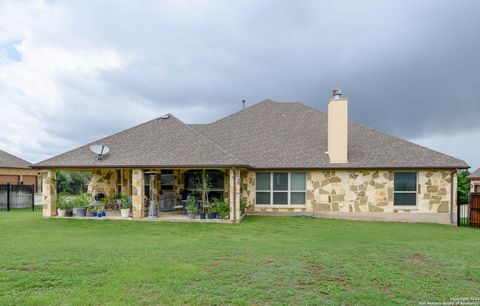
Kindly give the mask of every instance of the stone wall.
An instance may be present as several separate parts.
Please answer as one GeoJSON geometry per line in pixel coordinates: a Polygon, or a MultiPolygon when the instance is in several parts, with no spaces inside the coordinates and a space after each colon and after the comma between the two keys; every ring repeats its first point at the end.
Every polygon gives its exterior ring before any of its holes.
{"type": "Polygon", "coordinates": [[[420,193],[419,200],[419,212],[431,212],[448,213],[450,210],[451,188],[451,172],[447,171],[420,171],[419,174],[420,193]]]}
{"type": "Polygon", "coordinates": [[[103,193],[107,195],[115,195],[116,191],[116,171],[113,169],[97,169],[92,171],[92,178],[88,186],[88,193],[94,194],[97,193],[103,193]]]}
{"type": "Polygon", "coordinates": [[[255,171],[243,170],[242,175],[242,199],[253,205],[246,211],[253,212],[297,212],[354,213],[396,213],[400,212],[437,213],[448,213],[450,209],[451,192],[450,188],[451,180],[451,170],[417,170],[418,176],[417,206],[409,207],[394,207],[394,171],[386,170],[357,170],[353,171],[337,170],[306,171],[307,183],[306,205],[302,207],[274,207],[255,205],[255,171]]]}

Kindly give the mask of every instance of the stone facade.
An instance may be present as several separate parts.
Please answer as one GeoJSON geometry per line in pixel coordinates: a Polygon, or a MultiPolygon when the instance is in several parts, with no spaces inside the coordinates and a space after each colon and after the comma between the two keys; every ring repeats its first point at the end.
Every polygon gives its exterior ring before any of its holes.
{"type": "Polygon", "coordinates": [[[114,195],[116,192],[116,182],[117,180],[116,175],[116,171],[113,169],[97,169],[92,171],[92,177],[90,182],[88,186],[88,193],[94,194],[97,193],[103,193],[107,195],[114,195]]]}
{"type": "Polygon", "coordinates": [[[342,212],[393,212],[393,172],[384,171],[314,171],[312,172],[307,172],[307,206],[312,208],[317,211],[342,212]]]}
{"type": "Polygon", "coordinates": [[[144,174],[142,169],[133,169],[132,172],[132,214],[133,218],[139,219],[144,217],[144,199],[145,195],[144,188],[145,183],[144,180],[144,174]]]}
{"type": "Polygon", "coordinates": [[[43,187],[42,193],[43,207],[43,217],[51,217],[56,216],[56,194],[57,196],[56,187],[56,170],[48,170],[42,173],[43,187]]]}
{"type": "Polygon", "coordinates": [[[255,205],[255,171],[242,170],[242,198],[248,205],[252,204],[247,211],[260,213],[265,212],[290,212],[299,213],[304,212],[337,214],[362,213],[441,213],[450,213],[452,175],[450,170],[416,170],[418,177],[417,206],[398,207],[394,206],[394,171],[390,170],[332,170],[306,171],[307,182],[306,189],[306,202],[304,207],[277,207],[261,205],[255,205]]]}

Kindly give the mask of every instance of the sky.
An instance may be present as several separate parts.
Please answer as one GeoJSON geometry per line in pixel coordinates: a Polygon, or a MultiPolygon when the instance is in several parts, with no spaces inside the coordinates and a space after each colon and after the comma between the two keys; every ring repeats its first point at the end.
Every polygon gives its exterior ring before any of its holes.
{"type": "Polygon", "coordinates": [[[243,98],[248,106],[268,98],[278,101],[297,101],[325,111],[333,89],[340,88],[349,101],[349,116],[351,120],[465,160],[473,168],[480,167],[480,12],[480,0],[306,1],[254,0],[226,1],[6,1],[0,0],[0,148],[32,162],[36,162],[170,112],[187,123],[208,123],[241,109],[243,98]]]}

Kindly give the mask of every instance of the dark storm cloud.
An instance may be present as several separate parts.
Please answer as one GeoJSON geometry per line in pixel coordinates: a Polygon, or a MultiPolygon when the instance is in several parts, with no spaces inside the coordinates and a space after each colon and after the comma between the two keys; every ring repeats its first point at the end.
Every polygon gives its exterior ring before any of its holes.
{"type": "MultiPolygon", "coordinates": [[[[408,139],[454,135],[471,130],[480,135],[480,92],[480,38],[479,1],[426,1],[396,1],[154,1],[150,2],[88,1],[53,2],[47,5],[53,10],[43,22],[30,25],[28,38],[10,35],[9,39],[28,41],[24,51],[30,47],[32,53],[43,47],[76,55],[77,65],[65,64],[62,68],[49,70],[48,78],[54,84],[56,103],[51,102],[48,111],[39,111],[37,115],[46,124],[41,127],[52,139],[39,138],[36,150],[45,155],[45,147],[51,143],[56,144],[49,154],[56,154],[60,145],[54,139],[65,141],[65,149],[112,133],[169,112],[188,122],[210,122],[239,109],[243,98],[250,105],[266,98],[282,101],[298,101],[325,110],[333,88],[339,87],[350,100],[350,119],[408,139]],[[113,63],[100,65],[110,57],[100,52],[112,52],[113,63]],[[84,67],[83,60],[94,62],[84,67]]],[[[23,20],[37,20],[27,15],[23,20]]]]}
{"type": "MultiPolygon", "coordinates": [[[[340,86],[351,99],[351,117],[355,120],[383,130],[410,137],[416,137],[429,133],[453,133],[461,129],[478,127],[476,118],[480,115],[480,95],[476,89],[480,82],[480,39],[476,39],[480,30],[480,20],[476,15],[480,8],[480,1],[403,1],[394,3],[372,2],[274,2],[256,6],[252,4],[218,8],[213,5],[200,11],[193,21],[177,16],[169,17],[170,26],[162,23],[163,27],[145,29],[151,35],[129,36],[132,59],[126,70],[105,72],[103,78],[112,94],[143,98],[159,108],[172,103],[185,106],[201,104],[213,108],[210,120],[239,108],[241,98],[247,98],[250,104],[268,97],[281,100],[297,100],[324,109],[332,88],[340,86]],[[457,115],[463,120],[454,120],[457,115]]],[[[147,25],[161,9],[161,5],[145,15],[147,25]]],[[[127,24],[131,32],[142,32],[143,25],[127,24]]],[[[114,44],[123,42],[122,37],[114,37],[114,44]]],[[[188,118],[201,121],[205,118],[188,118]]]]}

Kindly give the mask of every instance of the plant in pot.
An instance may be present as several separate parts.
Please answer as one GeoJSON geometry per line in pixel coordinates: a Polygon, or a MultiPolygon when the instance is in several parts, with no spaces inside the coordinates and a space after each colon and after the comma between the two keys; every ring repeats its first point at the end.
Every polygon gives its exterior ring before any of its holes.
{"type": "Polygon", "coordinates": [[[228,202],[229,201],[219,201],[217,204],[217,210],[218,216],[222,219],[229,219],[230,210],[230,206],[228,202]]]}
{"type": "Polygon", "coordinates": [[[65,217],[66,213],[66,212],[69,207],[67,200],[67,198],[63,195],[59,195],[56,200],[57,214],[57,216],[61,217],[65,217]]]}
{"type": "Polygon", "coordinates": [[[216,198],[214,198],[212,202],[209,205],[207,212],[207,219],[214,219],[217,217],[218,209],[218,203],[221,202],[221,201],[216,198]]]}
{"type": "Polygon", "coordinates": [[[87,207],[91,203],[90,198],[87,193],[82,193],[74,198],[74,214],[79,217],[86,217],[86,213],[87,207]]]}
{"type": "Polygon", "coordinates": [[[91,204],[87,207],[87,215],[91,216],[92,217],[96,217],[97,215],[97,205],[91,204]]]}
{"type": "Polygon", "coordinates": [[[130,211],[131,207],[130,200],[128,196],[124,194],[121,194],[120,197],[120,203],[119,205],[122,219],[123,218],[128,218],[130,215],[130,211]]]}
{"type": "Polygon", "coordinates": [[[195,219],[195,218],[197,211],[196,202],[195,198],[191,198],[187,204],[187,216],[191,219],[195,219]]]}

